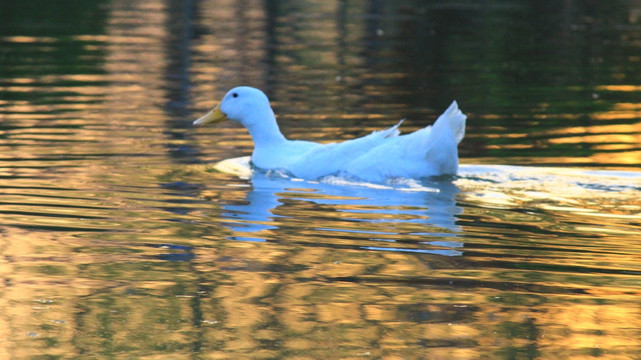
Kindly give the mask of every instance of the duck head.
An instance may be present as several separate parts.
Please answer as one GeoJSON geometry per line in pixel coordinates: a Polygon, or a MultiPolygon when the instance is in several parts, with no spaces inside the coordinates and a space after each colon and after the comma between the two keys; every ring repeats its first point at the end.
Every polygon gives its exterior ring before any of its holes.
{"type": "Polygon", "coordinates": [[[241,86],[232,89],[226,93],[221,102],[217,105],[209,112],[193,122],[193,126],[198,126],[230,120],[236,121],[244,125],[245,127],[250,128],[255,125],[255,122],[260,120],[261,115],[274,116],[267,97],[261,90],[251,87],[241,86]]]}

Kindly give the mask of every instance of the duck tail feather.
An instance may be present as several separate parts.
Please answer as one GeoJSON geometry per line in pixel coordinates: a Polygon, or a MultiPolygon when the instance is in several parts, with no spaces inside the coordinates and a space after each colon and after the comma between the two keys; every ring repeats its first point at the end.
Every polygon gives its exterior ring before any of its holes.
{"type": "Polygon", "coordinates": [[[450,128],[456,139],[457,143],[461,141],[465,134],[465,130],[466,120],[467,116],[461,112],[456,101],[453,101],[447,109],[436,121],[434,125],[435,127],[446,126],[450,128]]]}

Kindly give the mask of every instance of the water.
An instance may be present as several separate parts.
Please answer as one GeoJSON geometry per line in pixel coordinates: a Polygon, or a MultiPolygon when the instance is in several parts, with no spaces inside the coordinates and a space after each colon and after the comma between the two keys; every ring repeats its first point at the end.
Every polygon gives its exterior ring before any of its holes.
{"type": "Polygon", "coordinates": [[[545,2],[339,1],[136,1],[48,2],[34,0],[4,3],[0,16],[0,331],[0,358],[23,359],[83,358],[453,359],[490,358],[509,359],[638,358],[640,315],[641,136],[640,3],[631,0],[601,3],[575,1],[545,2]],[[460,147],[461,167],[458,177],[372,185],[338,177],[308,182],[270,174],[244,175],[242,160],[232,160],[236,170],[216,171],[213,163],[249,155],[252,145],[245,130],[231,123],[194,130],[190,122],[214,105],[230,87],[242,84],[259,87],[269,94],[284,132],[291,138],[324,141],[349,139],[392,125],[405,116],[404,132],[430,124],[454,98],[469,116],[467,134],[460,147]]]}

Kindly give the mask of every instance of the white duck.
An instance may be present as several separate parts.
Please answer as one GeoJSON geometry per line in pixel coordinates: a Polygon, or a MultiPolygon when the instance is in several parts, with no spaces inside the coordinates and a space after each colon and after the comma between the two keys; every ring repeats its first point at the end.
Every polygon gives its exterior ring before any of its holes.
{"type": "Polygon", "coordinates": [[[364,180],[381,182],[388,178],[399,177],[417,178],[450,174],[456,174],[458,167],[458,153],[457,146],[464,136],[466,116],[459,109],[455,100],[449,107],[436,121],[434,125],[420,129],[412,133],[400,136],[398,128],[402,121],[388,129],[374,132],[366,136],[341,142],[324,144],[306,141],[286,139],[280,131],[273,111],[266,95],[258,89],[241,86],[230,90],[218,105],[205,115],[192,123],[196,126],[219,122],[229,119],[240,123],[247,128],[254,142],[254,149],[251,158],[252,162],[257,168],[265,170],[284,170],[299,178],[314,179],[333,174],[350,175],[364,180]]]}

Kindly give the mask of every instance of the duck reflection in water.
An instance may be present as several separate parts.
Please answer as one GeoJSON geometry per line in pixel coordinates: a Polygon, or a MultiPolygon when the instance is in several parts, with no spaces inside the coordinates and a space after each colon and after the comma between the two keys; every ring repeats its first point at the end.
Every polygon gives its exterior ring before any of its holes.
{"type": "MultiPolygon", "coordinates": [[[[325,177],[317,181],[304,181],[274,172],[255,171],[247,172],[252,189],[247,192],[244,202],[224,205],[223,223],[234,232],[230,239],[246,241],[275,241],[274,234],[283,229],[293,229],[297,232],[326,238],[330,236],[354,238],[371,241],[371,246],[362,246],[362,241],[350,242],[359,244],[358,248],[380,251],[415,252],[454,256],[462,255],[457,249],[463,246],[462,242],[455,240],[463,230],[456,224],[457,216],[462,213],[462,208],[456,205],[455,196],[460,191],[450,178],[425,179],[421,180],[401,179],[390,181],[383,185],[367,183],[334,176],[325,177]],[[302,224],[301,219],[310,219],[302,224]]],[[[235,165],[250,162],[248,158],[229,159],[240,162],[235,165]]]]}

